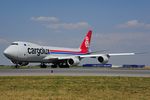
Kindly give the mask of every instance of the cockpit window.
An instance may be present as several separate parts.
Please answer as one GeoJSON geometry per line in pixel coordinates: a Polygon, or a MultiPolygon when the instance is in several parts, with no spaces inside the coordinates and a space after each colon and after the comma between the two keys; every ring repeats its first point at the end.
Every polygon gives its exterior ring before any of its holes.
{"type": "Polygon", "coordinates": [[[10,45],[18,45],[18,43],[13,43],[10,45]]]}

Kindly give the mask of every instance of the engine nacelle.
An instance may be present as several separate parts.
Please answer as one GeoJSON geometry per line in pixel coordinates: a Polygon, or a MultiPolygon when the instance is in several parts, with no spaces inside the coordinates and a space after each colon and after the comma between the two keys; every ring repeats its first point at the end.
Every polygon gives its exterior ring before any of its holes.
{"type": "Polygon", "coordinates": [[[74,57],[72,58],[67,60],[67,64],[70,66],[77,65],[80,63],[80,59],[78,57],[74,57]]]}
{"type": "Polygon", "coordinates": [[[21,66],[25,66],[29,64],[29,62],[19,62],[20,67],[21,66]]]}
{"type": "Polygon", "coordinates": [[[98,61],[103,64],[106,64],[109,60],[109,55],[103,55],[98,57],[98,61]]]}

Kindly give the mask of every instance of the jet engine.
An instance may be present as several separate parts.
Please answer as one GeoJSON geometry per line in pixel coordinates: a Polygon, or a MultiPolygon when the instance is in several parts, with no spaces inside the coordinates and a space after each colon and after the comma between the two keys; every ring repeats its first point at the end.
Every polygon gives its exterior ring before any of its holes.
{"type": "Polygon", "coordinates": [[[78,57],[74,57],[72,58],[67,60],[67,64],[70,66],[77,65],[80,63],[80,59],[78,57]]]}
{"type": "Polygon", "coordinates": [[[98,61],[103,64],[106,64],[109,60],[109,55],[103,55],[98,57],[98,61]]]}

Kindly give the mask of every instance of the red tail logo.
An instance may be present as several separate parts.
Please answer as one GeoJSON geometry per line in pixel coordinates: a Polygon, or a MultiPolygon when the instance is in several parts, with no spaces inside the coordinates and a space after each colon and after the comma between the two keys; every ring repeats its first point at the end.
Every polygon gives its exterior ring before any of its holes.
{"type": "Polygon", "coordinates": [[[88,53],[89,51],[90,44],[92,33],[92,32],[93,31],[89,30],[82,43],[80,46],[81,52],[84,53],[88,53]]]}

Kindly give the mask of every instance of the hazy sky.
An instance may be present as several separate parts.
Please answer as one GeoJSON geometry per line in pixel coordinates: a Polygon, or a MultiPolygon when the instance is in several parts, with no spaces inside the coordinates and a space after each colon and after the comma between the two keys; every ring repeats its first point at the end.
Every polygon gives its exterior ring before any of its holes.
{"type": "MultiPolygon", "coordinates": [[[[45,45],[59,46],[66,47],[79,47],[82,40],[88,30],[92,28],[93,32],[91,47],[91,50],[96,51],[102,50],[106,50],[113,53],[120,52],[150,52],[150,0],[0,0],[0,64],[11,64],[10,62],[3,54],[4,49],[13,41],[27,41],[45,45]]],[[[115,57],[111,58],[109,63],[116,64],[145,64],[150,65],[150,55],[149,53],[142,55],[131,56],[115,57]]],[[[94,60],[87,59],[82,62],[89,62],[93,63],[94,60]]]]}

